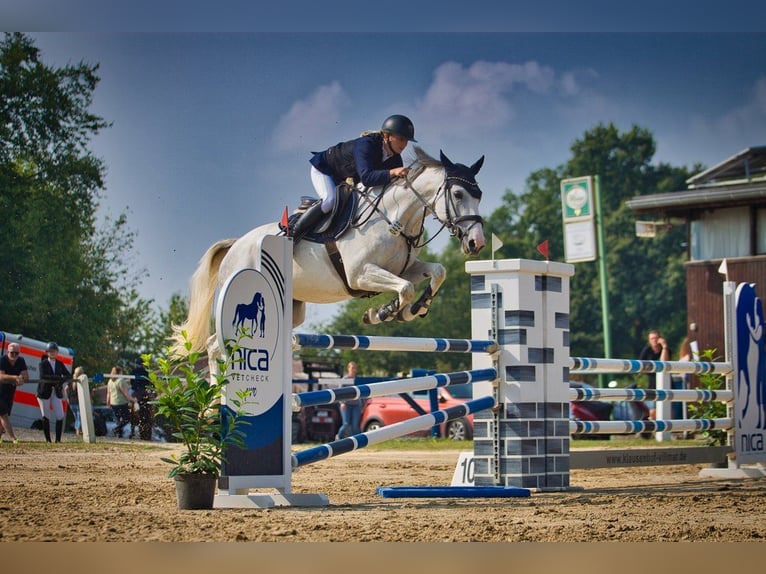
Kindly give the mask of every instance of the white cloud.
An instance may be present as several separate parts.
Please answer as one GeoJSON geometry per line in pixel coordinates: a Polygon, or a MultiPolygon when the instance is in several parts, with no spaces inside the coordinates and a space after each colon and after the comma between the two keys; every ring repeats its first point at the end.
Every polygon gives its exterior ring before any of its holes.
{"type": "Polygon", "coordinates": [[[287,113],[280,118],[275,129],[273,137],[276,147],[283,151],[306,149],[313,142],[320,142],[326,140],[326,133],[334,128],[341,119],[342,114],[349,103],[349,99],[345,91],[339,82],[335,81],[328,85],[319,86],[315,92],[305,99],[296,101],[290,108],[287,113]]]}
{"type": "Polygon", "coordinates": [[[477,61],[467,68],[456,62],[446,62],[435,69],[433,81],[418,106],[419,125],[426,124],[434,131],[457,133],[467,129],[500,129],[515,117],[517,107],[513,104],[526,96],[544,96],[558,91],[567,96],[577,94],[579,90],[576,74],[570,72],[559,78],[553,69],[533,61],[517,64],[502,62],[477,61]]]}

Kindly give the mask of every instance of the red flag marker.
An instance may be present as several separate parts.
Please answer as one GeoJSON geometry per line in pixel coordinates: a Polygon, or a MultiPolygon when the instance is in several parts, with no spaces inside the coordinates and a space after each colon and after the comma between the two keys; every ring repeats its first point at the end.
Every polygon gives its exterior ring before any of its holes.
{"type": "Polygon", "coordinates": [[[544,256],[546,260],[549,260],[549,242],[547,239],[541,243],[537,246],[537,250],[544,256]]]}
{"type": "Polygon", "coordinates": [[[285,235],[289,237],[288,216],[288,210],[287,206],[285,206],[284,211],[282,215],[281,224],[282,226],[285,230],[285,235]]]}

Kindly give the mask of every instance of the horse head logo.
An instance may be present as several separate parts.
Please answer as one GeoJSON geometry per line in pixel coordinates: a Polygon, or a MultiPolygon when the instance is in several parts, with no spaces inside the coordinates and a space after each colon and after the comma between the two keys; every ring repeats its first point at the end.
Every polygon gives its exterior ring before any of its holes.
{"type": "Polygon", "coordinates": [[[753,284],[742,284],[739,288],[739,295],[737,303],[738,355],[739,368],[736,377],[738,400],[742,405],[738,418],[740,429],[743,425],[742,421],[747,417],[751,407],[756,411],[752,414],[756,429],[766,428],[766,355],[764,355],[764,344],[766,340],[765,320],[762,300],[756,295],[753,284]]]}
{"type": "Polygon", "coordinates": [[[256,332],[261,339],[265,336],[266,315],[265,308],[265,300],[261,292],[256,292],[251,303],[247,304],[238,304],[235,309],[234,317],[232,324],[237,331],[246,328],[246,322],[249,321],[249,332],[251,336],[256,337],[256,332]]]}

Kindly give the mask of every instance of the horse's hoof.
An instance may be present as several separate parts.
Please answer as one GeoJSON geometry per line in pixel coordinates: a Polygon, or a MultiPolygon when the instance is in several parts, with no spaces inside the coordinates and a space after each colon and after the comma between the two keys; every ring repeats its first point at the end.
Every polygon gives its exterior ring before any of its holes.
{"type": "Polygon", "coordinates": [[[365,312],[362,319],[364,324],[371,325],[380,323],[381,321],[378,316],[379,315],[371,308],[365,312]]]}

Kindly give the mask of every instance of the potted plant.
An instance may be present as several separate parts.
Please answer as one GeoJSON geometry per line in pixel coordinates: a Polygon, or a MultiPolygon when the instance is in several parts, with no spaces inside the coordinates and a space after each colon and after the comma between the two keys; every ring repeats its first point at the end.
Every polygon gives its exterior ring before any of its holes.
{"type": "MultiPolygon", "coordinates": [[[[172,466],[167,476],[175,479],[179,509],[191,509],[212,508],[217,480],[220,476],[228,445],[244,446],[242,426],[249,423],[242,417],[247,391],[239,391],[235,397],[227,396],[226,416],[222,417],[222,401],[223,391],[228,382],[225,374],[227,365],[226,360],[218,359],[218,368],[213,381],[209,379],[205,369],[200,369],[197,364],[201,354],[190,352],[191,344],[186,340],[184,355],[170,358],[157,358],[158,372],[151,372],[149,376],[156,393],[156,398],[152,402],[156,407],[156,415],[161,418],[175,440],[183,444],[183,450],[181,454],[161,458],[172,466]]],[[[227,349],[226,357],[230,357],[237,346],[233,345],[227,349]]]]}

